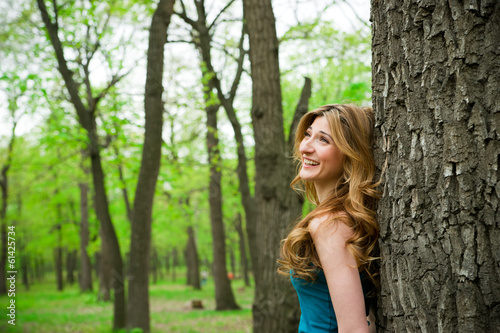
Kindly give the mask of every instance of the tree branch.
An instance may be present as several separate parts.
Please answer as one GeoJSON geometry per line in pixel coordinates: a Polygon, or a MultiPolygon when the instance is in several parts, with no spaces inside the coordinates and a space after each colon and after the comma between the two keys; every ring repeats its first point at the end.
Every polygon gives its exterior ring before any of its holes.
{"type": "MultiPolygon", "coordinates": [[[[92,125],[87,111],[78,93],[78,86],[73,78],[73,72],[68,68],[61,41],[58,36],[58,29],[57,20],[54,24],[51,21],[46,8],[44,0],[37,0],[38,6],[40,10],[43,21],[45,25],[55,52],[59,68],[58,68],[65,82],[69,95],[78,115],[78,119],[80,123],[86,130],[90,130],[92,125]]],[[[57,7],[56,0],[53,0],[54,8],[56,12],[56,20],[57,18],[57,7]]]]}
{"type": "Polygon", "coordinates": [[[182,12],[173,12],[181,18],[195,30],[197,31],[197,22],[191,19],[187,16],[187,12],[183,1],[181,0],[180,1],[182,9],[182,12]]]}
{"type": "Polygon", "coordinates": [[[214,26],[221,15],[233,4],[235,0],[230,0],[226,6],[220,11],[212,22],[208,27],[209,32],[214,26]]]}
{"type": "MultiPolygon", "coordinates": [[[[97,26],[96,28],[96,32],[97,38],[93,48],[87,55],[88,62],[90,62],[93,57],[99,48],[100,46],[100,41],[109,23],[111,16],[111,9],[109,8],[108,7],[107,16],[101,32],[99,34],[97,31],[97,26]]],[[[88,42],[87,45],[89,44],[88,42]]]]}
{"type": "Polygon", "coordinates": [[[346,4],[352,11],[357,19],[364,25],[369,28],[371,28],[370,24],[369,24],[359,16],[359,15],[354,8],[349,2],[350,1],[343,0],[342,2],[346,4]]]}
{"type": "Polygon", "coordinates": [[[243,72],[243,65],[246,52],[243,45],[244,44],[244,40],[246,33],[246,26],[243,22],[241,36],[238,49],[239,51],[239,57],[237,63],[237,71],[230,90],[228,99],[230,100],[231,104],[233,103],[239,83],[243,72]]]}
{"type": "Polygon", "coordinates": [[[292,123],[290,126],[289,135],[287,145],[288,143],[288,151],[292,151],[290,150],[293,149],[294,139],[295,132],[299,122],[303,115],[307,113],[309,105],[309,101],[311,94],[312,82],[310,78],[306,77],[305,76],[305,80],[300,99],[297,105],[292,123]]]}
{"type": "Polygon", "coordinates": [[[133,69],[132,67],[130,70],[125,73],[121,75],[115,74],[113,75],[111,80],[105,88],[94,98],[93,99],[93,103],[91,106],[90,111],[93,115],[94,114],[98,103],[101,99],[105,97],[111,88],[115,86],[119,81],[130,73],[133,69]]]}

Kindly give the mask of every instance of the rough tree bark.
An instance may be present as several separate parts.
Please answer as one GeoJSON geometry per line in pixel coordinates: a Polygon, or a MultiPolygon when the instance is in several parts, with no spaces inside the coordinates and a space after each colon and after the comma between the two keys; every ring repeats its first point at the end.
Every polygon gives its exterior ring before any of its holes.
{"type": "Polygon", "coordinates": [[[164,48],[167,39],[167,31],[173,11],[174,0],[160,0],[152,18],[147,57],[147,74],[145,90],[145,138],[143,148],[141,164],[132,213],[132,219],[129,276],[130,274],[127,324],[128,328],[140,328],[146,333],[150,331],[149,290],[149,271],[152,213],[154,195],[160,166],[161,154],[163,118],[163,103],[162,99],[163,87],[164,48]]]}
{"type": "Polygon", "coordinates": [[[500,101],[498,93],[500,84],[500,2],[492,0],[478,1],[378,1],[372,0],[373,39],[373,104],[376,112],[377,130],[378,163],[385,168],[383,194],[379,207],[381,263],[381,293],[379,299],[379,324],[385,332],[494,332],[500,327],[500,226],[500,101]]]}
{"type": "MultiPolygon", "coordinates": [[[[296,332],[300,316],[300,312],[295,292],[290,282],[278,276],[276,272],[280,240],[284,237],[287,226],[300,216],[302,207],[300,199],[289,187],[294,171],[289,158],[291,152],[287,151],[283,130],[283,123],[278,48],[274,16],[270,0],[243,0],[244,14],[249,37],[252,84],[252,122],[254,130],[256,175],[255,180],[255,200],[257,211],[257,219],[256,238],[259,262],[257,267],[253,267],[256,283],[255,298],[253,306],[253,324],[255,332],[296,332]]],[[[297,108],[296,112],[302,112],[302,108],[297,108]]]]}

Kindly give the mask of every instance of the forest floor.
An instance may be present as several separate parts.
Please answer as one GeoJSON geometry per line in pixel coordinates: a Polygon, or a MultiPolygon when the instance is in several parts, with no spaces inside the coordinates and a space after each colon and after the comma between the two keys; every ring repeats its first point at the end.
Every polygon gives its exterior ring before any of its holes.
{"type": "MultiPolygon", "coordinates": [[[[12,298],[5,296],[0,296],[0,332],[47,333],[57,333],[61,332],[76,333],[111,332],[112,320],[112,303],[97,301],[96,293],[80,293],[77,284],[65,287],[64,291],[58,293],[54,280],[32,285],[28,291],[21,285],[17,286],[16,295],[12,298]],[[15,299],[15,327],[7,322],[11,319],[7,316],[10,299],[15,299]]],[[[236,333],[251,332],[251,308],[254,292],[253,287],[245,287],[243,280],[233,280],[232,285],[235,298],[242,309],[233,311],[215,311],[214,286],[213,280],[209,277],[207,285],[200,290],[195,290],[191,287],[185,285],[185,279],[179,279],[175,282],[169,281],[159,281],[156,285],[150,284],[151,332],[193,333],[197,332],[204,333],[227,332],[236,333]],[[201,300],[204,307],[201,311],[190,309],[191,300],[201,300]]]]}

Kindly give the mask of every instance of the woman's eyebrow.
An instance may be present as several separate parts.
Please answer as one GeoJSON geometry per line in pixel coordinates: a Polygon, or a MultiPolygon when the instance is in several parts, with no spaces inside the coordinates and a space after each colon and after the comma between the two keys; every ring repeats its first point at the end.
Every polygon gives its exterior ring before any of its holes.
{"type": "Polygon", "coordinates": [[[327,133],[323,131],[321,131],[319,132],[327,136],[333,141],[333,138],[327,133]]]}
{"type": "MultiPolygon", "coordinates": [[[[319,132],[327,136],[333,141],[334,141],[332,137],[327,133],[323,131],[320,130],[319,132]]],[[[308,130],[312,130],[313,129],[311,125],[310,127],[309,125],[308,130]]]]}

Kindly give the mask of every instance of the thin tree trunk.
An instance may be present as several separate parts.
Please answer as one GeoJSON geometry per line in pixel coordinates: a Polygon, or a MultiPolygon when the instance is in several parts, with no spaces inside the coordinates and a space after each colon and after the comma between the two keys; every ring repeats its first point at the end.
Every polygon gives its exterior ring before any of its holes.
{"type": "Polygon", "coordinates": [[[231,273],[232,273],[235,278],[237,273],[236,268],[236,262],[235,257],[234,250],[233,246],[229,246],[229,255],[230,261],[231,273]]]}
{"type": "Polygon", "coordinates": [[[60,224],[56,227],[57,237],[57,244],[58,244],[54,251],[55,259],[56,276],[57,290],[59,291],[63,291],[64,287],[63,276],[63,259],[62,238],[61,226],[60,224]]]}
{"type": "Polygon", "coordinates": [[[102,229],[100,229],[101,241],[101,250],[98,255],[98,260],[96,260],[97,270],[99,281],[99,286],[98,299],[106,302],[111,300],[111,295],[110,290],[111,286],[110,283],[112,274],[111,271],[111,264],[109,260],[109,252],[107,242],[103,235],[102,229]]]}
{"type": "Polygon", "coordinates": [[[157,252],[156,257],[156,263],[158,275],[158,279],[161,281],[163,281],[165,278],[163,271],[163,265],[161,257],[157,252]]]}
{"type": "Polygon", "coordinates": [[[22,282],[26,289],[27,290],[31,289],[30,288],[29,280],[30,268],[29,270],[30,264],[30,256],[27,254],[23,254],[21,258],[21,266],[22,278],[22,282]]]}
{"type": "Polygon", "coordinates": [[[38,282],[42,282],[44,278],[44,271],[43,264],[44,266],[43,260],[38,257],[35,257],[35,265],[34,263],[35,269],[35,277],[37,281],[38,282]]]}
{"type": "Polygon", "coordinates": [[[186,250],[186,256],[188,276],[188,284],[194,287],[194,289],[201,290],[200,276],[199,265],[199,260],[196,243],[196,240],[192,226],[187,227],[188,239],[186,250]]]}
{"type": "Polygon", "coordinates": [[[171,265],[170,260],[171,262],[171,254],[172,253],[168,252],[167,253],[165,256],[165,268],[166,274],[168,274],[170,273],[171,265]]]}
{"type": "MultiPolygon", "coordinates": [[[[123,173],[123,168],[121,164],[118,165],[119,177],[122,188],[122,192],[126,209],[128,219],[131,223],[132,219],[132,214],[128,192],[125,180],[123,173]]],[[[115,151],[118,157],[119,151],[115,147],[115,151]]]]}
{"type": "MultiPolygon", "coordinates": [[[[63,291],[64,287],[63,274],[63,257],[62,238],[62,234],[63,216],[62,207],[60,203],[56,203],[56,209],[57,223],[52,230],[56,232],[56,247],[54,251],[55,257],[56,278],[57,288],[58,291],[63,291]]],[[[60,189],[56,188],[54,197],[57,197],[60,189]]]]}
{"type": "Polygon", "coordinates": [[[500,203],[500,104],[499,99],[500,73],[500,1],[372,1],[373,40],[373,100],[377,124],[377,163],[385,170],[383,193],[379,206],[381,265],[380,271],[381,289],[379,300],[379,325],[386,332],[495,332],[500,328],[500,203]]]}
{"type": "Polygon", "coordinates": [[[158,255],[155,247],[153,245],[151,248],[152,253],[151,258],[151,266],[150,273],[152,274],[153,278],[153,284],[156,285],[158,278],[158,255]]]}
{"type": "Polygon", "coordinates": [[[141,166],[137,185],[132,213],[132,223],[130,255],[130,272],[131,278],[129,284],[128,323],[128,328],[140,328],[146,333],[150,331],[149,292],[149,263],[153,201],[160,165],[161,155],[163,116],[163,103],[162,99],[163,87],[164,45],[167,40],[167,30],[173,10],[174,0],[160,0],[157,8],[153,15],[150,32],[147,60],[147,74],[145,92],[145,139],[143,149],[141,166]]]}
{"type": "Polygon", "coordinates": [[[80,193],[80,263],[80,291],[83,292],[92,291],[92,283],[91,264],[89,256],[87,251],[87,247],[89,243],[89,235],[88,212],[88,195],[89,187],[86,182],[79,183],[80,193]]]}
{"type": "Polygon", "coordinates": [[[71,250],[73,251],[67,251],[66,258],[66,271],[67,275],[66,276],[66,280],[69,285],[73,285],[75,281],[74,274],[75,269],[76,271],[77,261],[77,257],[76,250],[71,250]]]}
{"type": "Polygon", "coordinates": [[[186,284],[187,286],[191,286],[192,284],[192,279],[191,268],[192,264],[188,253],[188,245],[186,245],[186,246],[183,253],[184,253],[184,256],[186,264],[186,284]]]}
{"type": "Polygon", "coordinates": [[[173,248],[172,253],[172,281],[175,282],[177,277],[176,274],[176,268],[178,265],[178,257],[177,248],[173,248]]]}
{"type": "Polygon", "coordinates": [[[245,25],[243,23],[239,46],[239,56],[237,62],[237,69],[230,89],[227,93],[222,90],[221,83],[219,78],[213,67],[211,59],[211,47],[212,42],[210,29],[214,24],[208,25],[203,1],[195,1],[198,17],[196,21],[189,18],[186,12],[179,13],[179,16],[197,32],[196,38],[192,40],[197,46],[203,61],[211,78],[209,83],[210,87],[216,89],[218,98],[221,104],[224,108],[233,128],[237,145],[237,154],[238,160],[237,173],[239,181],[239,189],[241,196],[247,222],[246,226],[249,242],[249,247],[253,265],[257,265],[257,256],[253,254],[256,244],[256,240],[255,203],[250,191],[247,167],[247,160],[245,152],[245,146],[240,124],[233,105],[236,94],[243,71],[243,65],[246,52],[243,46],[246,33],[245,25]]]}
{"type": "MultiPolygon", "coordinates": [[[[113,287],[114,292],[113,323],[113,329],[120,329],[125,327],[125,297],[124,288],[123,265],[119,244],[109,213],[109,209],[104,180],[104,174],[102,169],[96,125],[95,114],[98,102],[105,94],[105,90],[97,97],[88,96],[88,108],[84,106],[83,102],[79,95],[78,89],[78,85],[74,80],[72,71],[68,67],[64,54],[63,47],[58,35],[59,24],[57,21],[58,16],[55,14],[55,22],[50,18],[44,0],[37,0],[43,21],[54,49],[58,63],[58,68],[65,82],[71,101],[75,108],[80,123],[87,133],[88,139],[88,147],[90,155],[95,197],[96,215],[101,224],[103,239],[103,244],[106,243],[106,251],[102,252],[103,259],[108,256],[105,261],[109,262],[112,266],[110,283],[113,287]]],[[[57,3],[53,0],[54,10],[57,11],[57,3]]],[[[109,84],[109,88],[118,81],[114,80],[109,84]]],[[[90,92],[90,86],[86,86],[90,92]]]]}
{"type": "Polygon", "coordinates": [[[236,303],[227,274],[226,261],[226,256],[225,235],[222,210],[221,168],[221,159],[218,146],[217,123],[217,115],[218,105],[211,105],[206,107],[207,117],[207,146],[209,158],[210,170],[209,195],[210,215],[212,235],[213,259],[213,273],[215,285],[216,306],[216,310],[221,310],[240,309],[236,303]]]}
{"type": "MultiPolygon", "coordinates": [[[[100,272],[99,274],[100,266],[100,252],[95,252],[94,255],[94,263],[93,268],[95,272],[95,275],[98,280],[100,279],[100,272]]],[[[102,251],[102,246],[101,249],[102,251]]]]}
{"type": "Polygon", "coordinates": [[[215,100],[213,93],[217,83],[216,78],[211,62],[211,40],[210,29],[206,21],[207,18],[205,10],[204,1],[195,1],[198,17],[196,21],[189,18],[184,10],[179,14],[184,21],[192,26],[198,35],[195,41],[203,61],[206,67],[202,66],[202,73],[204,78],[208,79],[204,86],[205,110],[207,114],[207,148],[209,157],[210,171],[209,192],[210,218],[211,222],[213,255],[214,259],[213,266],[213,273],[215,285],[216,301],[216,310],[237,309],[240,308],[236,303],[227,274],[226,260],[225,236],[222,209],[221,174],[221,157],[219,153],[217,130],[217,112],[220,106],[215,100]]]}
{"type": "MultiPolygon", "coordinates": [[[[246,53],[243,48],[244,38],[246,34],[245,26],[243,25],[239,48],[239,55],[237,71],[229,94],[225,94],[222,90],[220,81],[216,75],[214,79],[218,97],[229,119],[233,129],[237,146],[237,157],[238,159],[237,172],[239,183],[239,191],[241,194],[241,201],[245,211],[246,229],[248,237],[250,255],[253,267],[258,265],[258,259],[256,254],[257,250],[256,235],[256,221],[255,202],[250,190],[247,166],[247,160],[244,141],[240,123],[237,117],[233,104],[237,89],[243,69],[243,62],[246,53]]],[[[210,68],[214,69],[210,63],[210,68]]]]}
{"type": "Polygon", "coordinates": [[[235,228],[238,234],[239,240],[240,261],[241,263],[241,275],[243,276],[245,283],[246,286],[250,286],[250,283],[248,271],[248,264],[246,252],[245,236],[241,223],[241,214],[238,213],[237,217],[235,221],[235,228]]]}
{"type": "Polygon", "coordinates": [[[112,288],[114,292],[114,305],[113,328],[117,329],[125,326],[125,300],[124,285],[123,264],[118,241],[109,213],[108,204],[104,181],[104,174],[102,168],[99,150],[97,142],[95,123],[94,118],[91,136],[95,139],[91,140],[91,159],[92,171],[95,194],[96,215],[101,223],[102,248],[101,255],[101,270],[110,271],[104,273],[104,276],[110,279],[105,281],[108,289],[112,288]]]}

